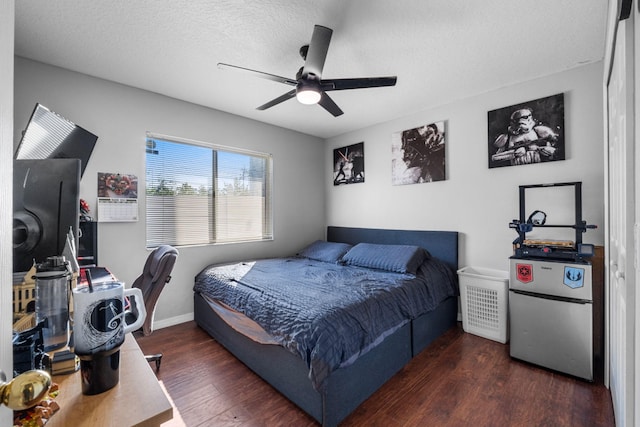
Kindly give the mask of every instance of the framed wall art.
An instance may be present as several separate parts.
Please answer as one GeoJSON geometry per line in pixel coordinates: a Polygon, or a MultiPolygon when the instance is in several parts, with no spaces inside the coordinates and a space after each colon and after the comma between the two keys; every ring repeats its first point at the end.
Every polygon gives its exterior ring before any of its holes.
{"type": "Polygon", "coordinates": [[[364,142],[360,142],[352,145],[336,149],[334,149],[333,162],[333,178],[334,186],[345,184],[361,183],[365,181],[364,166],[364,142]]]}
{"type": "Polygon", "coordinates": [[[565,159],[564,118],[564,93],[554,95],[502,108],[488,112],[488,162],[489,168],[524,165],[563,160],[565,159]]]}
{"type": "Polygon", "coordinates": [[[444,121],[430,124],[392,134],[392,185],[401,185],[421,183],[445,180],[445,151],[446,138],[444,121]]]}

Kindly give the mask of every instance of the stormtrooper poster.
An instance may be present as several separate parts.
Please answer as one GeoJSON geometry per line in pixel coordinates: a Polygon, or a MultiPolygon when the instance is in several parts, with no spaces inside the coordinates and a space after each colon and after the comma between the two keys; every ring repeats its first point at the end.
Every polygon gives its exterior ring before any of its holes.
{"type": "Polygon", "coordinates": [[[508,166],[515,166],[565,160],[564,115],[564,96],[563,93],[526,102],[488,112],[488,162],[489,168],[494,168],[508,166]]]}
{"type": "Polygon", "coordinates": [[[364,142],[360,142],[352,145],[336,149],[334,149],[333,163],[334,169],[333,168],[334,186],[344,184],[361,183],[365,181],[364,170],[364,142]]]}
{"type": "Polygon", "coordinates": [[[441,121],[392,134],[392,185],[401,185],[441,181],[446,180],[445,169],[445,122],[441,121]]]}

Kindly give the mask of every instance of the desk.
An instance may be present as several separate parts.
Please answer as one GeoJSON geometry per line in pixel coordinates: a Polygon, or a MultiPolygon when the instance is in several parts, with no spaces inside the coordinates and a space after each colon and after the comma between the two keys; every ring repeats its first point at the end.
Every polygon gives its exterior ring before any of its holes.
{"type": "Polygon", "coordinates": [[[54,376],[53,381],[59,384],[59,394],[56,399],[61,409],[47,422],[46,427],[90,426],[94,427],[157,426],[173,417],[173,409],[150,366],[132,335],[128,333],[120,350],[119,383],[113,388],[101,394],[88,396],[82,394],[80,371],[67,375],[54,376]]]}

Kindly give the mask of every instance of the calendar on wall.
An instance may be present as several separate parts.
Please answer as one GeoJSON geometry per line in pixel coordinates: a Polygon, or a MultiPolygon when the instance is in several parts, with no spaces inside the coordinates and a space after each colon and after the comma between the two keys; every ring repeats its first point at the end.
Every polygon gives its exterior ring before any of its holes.
{"type": "Polygon", "coordinates": [[[138,180],[136,175],[115,173],[98,173],[98,197],[97,210],[98,222],[125,222],[138,221],[138,180]]]}

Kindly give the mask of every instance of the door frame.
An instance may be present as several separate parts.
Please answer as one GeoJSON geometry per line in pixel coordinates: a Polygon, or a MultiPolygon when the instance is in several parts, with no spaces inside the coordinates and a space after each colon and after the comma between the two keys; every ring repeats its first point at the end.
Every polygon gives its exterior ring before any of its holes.
{"type": "Polygon", "coordinates": [[[624,42],[627,46],[625,53],[627,74],[631,73],[626,80],[628,88],[624,93],[631,93],[633,98],[627,103],[625,116],[628,120],[626,137],[634,151],[632,164],[628,173],[635,177],[635,182],[628,183],[634,186],[633,190],[627,194],[633,200],[627,200],[627,206],[632,206],[628,222],[633,222],[633,230],[626,233],[631,242],[625,246],[631,249],[627,255],[627,265],[624,270],[627,294],[626,306],[627,314],[625,324],[631,329],[633,349],[624,349],[627,357],[625,368],[632,367],[631,372],[622,373],[628,382],[624,390],[612,390],[612,397],[619,394],[623,400],[624,414],[616,412],[615,400],[613,403],[617,426],[633,426],[640,414],[635,408],[640,408],[640,375],[636,372],[640,367],[640,317],[637,307],[640,307],[640,293],[637,288],[637,280],[640,276],[639,270],[640,264],[640,213],[635,203],[640,199],[640,150],[635,149],[637,131],[640,125],[640,120],[634,112],[640,111],[640,98],[634,89],[638,84],[639,69],[636,65],[636,58],[639,58],[640,38],[636,22],[640,22],[640,3],[637,7],[632,7],[632,0],[610,0],[605,49],[603,81],[604,123],[605,202],[607,206],[605,210],[605,293],[605,331],[605,386],[610,387],[619,383],[611,378],[611,362],[620,355],[614,353],[616,349],[612,345],[611,339],[614,325],[612,314],[617,307],[611,297],[611,282],[612,252],[609,244],[611,237],[611,216],[609,210],[611,195],[609,189],[612,173],[609,166],[609,96],[608,85],[611,78],[616,45],[619,34],[620,20],[624,19],[624,42]],[[629,15],[625,17],[620,14],[629,15]]]}

